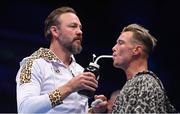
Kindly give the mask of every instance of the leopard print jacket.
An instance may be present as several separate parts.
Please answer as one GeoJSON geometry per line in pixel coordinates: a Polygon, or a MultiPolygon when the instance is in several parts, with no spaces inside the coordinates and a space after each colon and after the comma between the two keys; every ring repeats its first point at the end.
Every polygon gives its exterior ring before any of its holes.
{"type": "Polygon", "coordinates": [[[142,72],[137,74],[132,78],[126,82],[119,95],[116,99],[113,105],[112,109],[112,113],[157,113],[176,112],[176,110],[170,102],[166,94],[163,86],[161,82],[155,74],[150,71],[146,72],[142,72]]]}

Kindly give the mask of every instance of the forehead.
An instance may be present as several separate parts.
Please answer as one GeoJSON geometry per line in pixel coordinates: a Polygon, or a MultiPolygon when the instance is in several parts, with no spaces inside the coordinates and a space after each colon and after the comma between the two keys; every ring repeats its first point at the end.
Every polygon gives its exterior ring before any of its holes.
{"type": "Polygon", "coordinates": [[[79,25],[81,25],[81,23],[79,19],[76,14],[69,12],[67,13],[65,13],[60,16],[59,17],[58,19],[62,25],[62,23],[66,24],[71,23],[75,23],[79,25]]]}
{"type": "Polygon", "coordinates": [[[129,31],[125,31],[127,32],[122,32],[119,37],[118,40],[128,41],[132,39],[133,35],[133,32],[129,31]]]}

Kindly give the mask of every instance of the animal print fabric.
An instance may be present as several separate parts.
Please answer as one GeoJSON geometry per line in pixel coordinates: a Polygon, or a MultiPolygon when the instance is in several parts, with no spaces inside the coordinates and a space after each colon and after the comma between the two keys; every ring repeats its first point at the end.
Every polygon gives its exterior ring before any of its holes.
{"type": "Polygon", "coordinates": [[[132,78],[128,80],[122,89],[119,95],[116,99],[113,105],[112,109],[112,113],[161,113],[172,112],[176,112],[175,108],[171,105],[166,94],[163,86],[161,82],[158,78],[154,73],[147,71],[149,72],[142,72],[137,74],[132,78]]]}

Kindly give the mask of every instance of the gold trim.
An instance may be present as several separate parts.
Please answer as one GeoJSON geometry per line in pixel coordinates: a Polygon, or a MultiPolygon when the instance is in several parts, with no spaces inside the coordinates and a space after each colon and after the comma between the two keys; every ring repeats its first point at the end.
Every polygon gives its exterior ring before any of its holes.
{"type": "Polygon", "coordinates": [[[57,88],[56,90],[50,93],[49,92],[49,96],[51,103],[52,108],[58,105],[63,103],[61,95],[61,93],[57,88]]]}
{"type": "Polygon", "coordinates": [[[34,59],[35,60],[41,58],[43,58],[47,61],[54,61],[52,60],[60,61],[55,54],[52,53],[51,50],[50,50],[46,48],[40,48],[40,49],[36,51],[28,58],[26,62],[22,67],[22,69],[20,75],[20,84],[29,83],[31,82],[31,76],[32,72],[31,71],[34,59]]]}

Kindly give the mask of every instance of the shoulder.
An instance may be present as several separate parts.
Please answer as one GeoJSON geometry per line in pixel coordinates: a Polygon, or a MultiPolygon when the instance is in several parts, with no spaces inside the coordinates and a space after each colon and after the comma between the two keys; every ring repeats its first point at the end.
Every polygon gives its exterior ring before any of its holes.
{"type": "Polygon", "coordinates": [[[29,69],[34,68],[34,66],[36,70],[37,67],[44,66],[48,63],[45,59],[41,58],[34,58],[30,56],[25,58],[20,62],[20,67],[22,67],[26,69],[26,70],[29,69]]]}
{"type": "Polygon", "coordinates": [[[156,80],[153,73],[147,72],[141,72],[137,74],[134,76],[134,81],[146,83],[144,82],[154,82],[156,80]]]}
{"type": "Polygon", "coordinates": [[[163,86],[161,82],[157,76],[153,73],[140,73],[142,74],[137,74],[134,78],[133,82],[135,86],[136,84],[137,87],[141,87],[143,89],[144,88],[155,91],[158,90],[158,91],[162,91],[162,87],[160,86],[163,86]]]}
{"type": "Polygon", "coordinates": [[[40,48],[37,50],[33,52],[35,53],[33,53],[29,56],[24,58],[20,63],[20,66],[24,66],[22,65],[28,66],[32,66],[32,64],[36,63],[40,63],[42,66],[43,63],[53,61],[57,59],[58,58],[55,58],[54,54],[48,49],[44,48],[40,48]]]}

